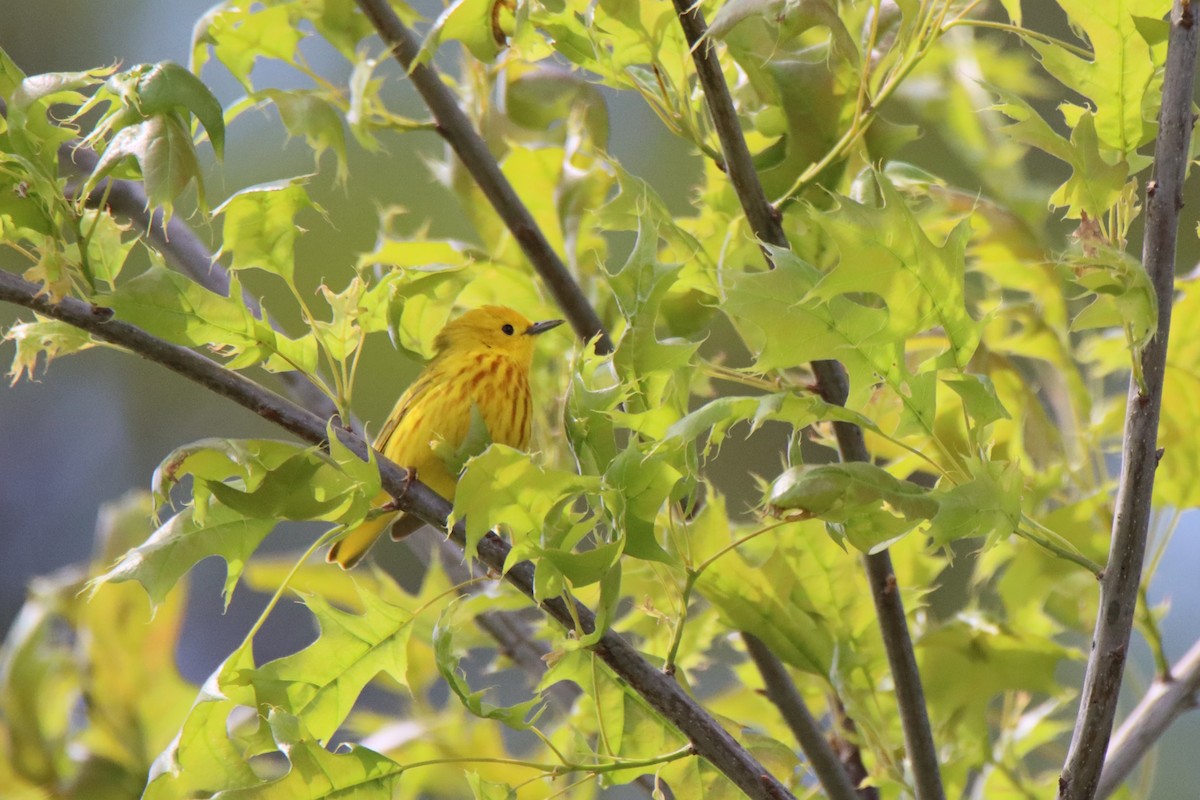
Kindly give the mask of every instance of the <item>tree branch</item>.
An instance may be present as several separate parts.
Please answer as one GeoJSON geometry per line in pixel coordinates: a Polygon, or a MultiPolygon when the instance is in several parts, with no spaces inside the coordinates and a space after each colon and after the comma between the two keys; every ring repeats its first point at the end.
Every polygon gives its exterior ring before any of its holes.
{"type": "MultiPolygon", "coordinates": [[[[102,202],[113,215],[131,221],[146,237],[149,244],[164,257],[167,264],[212,291],[227,296],[231,286],[228,272],[189,226],[176,215],[164,225],[162,211],[151,211],[148,199],[140,182],[121,179],[109,179],[92,191],[86,202],[91,207],[99,207],[102,202]]],[[[518,621],[506,619],[506,612],[483,612],[477,618],[478,626],[497,641],[498,648],[536,680],[545,672],[545,664],[540,658],[548,652],[545,647],[529,638],[528,632],[518,621]]],[[[293,400],[322,419],[329,419],[337,412],[332,400],[298,370],[275,373],[293,400]]],[[[80,146],[77,141],[63,144],[59,150],[60,167],[65,174],[88,175],[95,169],[99,157],[92,149],[80,146]]],[[[563,709],[569,708],[576,695],[565,689],[553,688],[550,694],[563,709]]],[[[262,319],[263,313],[257,298],[244,289],[241,298],[251,312],[262,319]]],[[[355,418],[345,421],[359,435],[363,430],[355,418]]]]}
{"type": "MultiPolygon", "coordinates": [[[[228,296],[230,288],[230,275],[190,227],[175,214],[164,224],[162,210],[151,210],[149,201],[141,184],[132,180],[108,179],[95,188],[86,200],[87,206],[97,208],[104,202],[110,212],[133,223],[145,236],[151,247],[162,255],[169,266],[188,276],[201,285],[221,295],[228,296]]],[[[276,374],[292,398],[320,417],[328,419],[336,413],[334,402],[302,373],[297,371],[283,371],[276,374]]],[[[64,144],[59,148],[59,164],[62,172],[86,176],[93,172],[100,158],[92,149],[80,146],[77,141],[64,144]]],[[[243,289],[242,300],[255,316],[263,318],[261,306],[253,295],[243,289]]]]}
{"type": "MultiPolygon", "coordinates": [[[[324,445],[326,432],[324,420],[248,379],[191,350],[166,343],[132,325],[112,319],[112,312],[70,297],[55,303],[36,286],[10,273],[0,272],[0,299],[72,325],[159,364],[248,409],[306,441],[324,445]]],[[[701,754],[751,798],[758,800],[780,800],[793,795],[672,679],[645,660],[630,644],[610,629],[590,649],[667,720],[677,727],[701,754]]],[[[383,488],[394,496],[397,507],[443,529],[452,506],[418,480],[409,480],[405,470],[376,453],[383,488]]],[[[494,533],[488,533],[477,546],[476,557],[532,600],[534,567],[529,561],[504,569],[511,547],[494,533]]],[[[538,604],[542,611],[568,629],[575,629],[576,619],[585,634],[595,630],[595,614],[581,605],[556,599],[538,604]]],[[[349,431],[336,431],[344,445],[365,460],[369,449],[363,440],[349,431]]],[[[450,538],[462,548],[466,544],[465,529],[461,521],[449,531],[450,538]]]]}
{"type": "Polygon", "coordinates": [[[1096,798],[1107,798],[1125,781],[1129,774],[1150,748],[1182,712],[1196,708],[1200,698],[1200,640],[1197,640],[1168,676],[1159,676],[1113,737],[1096,790],[1096,798]]]}
{"type": "Polygon", "coordinates": [[[785,666],[761,640],[749,633],[742,632],[741,636],[764,681],[766,696],[778,709],[797,740],[819,782],[829,800],[860,800],[856,790],[837,755],[821,731],[817,721],[810,712],[787,672],[785,666]]]}
{"type": "MultiPolygon", "coordinates": [[[[897,581],[887,549],[863,558],[896,691],[896,697],[919,800],[943,800],[944,794],[936,751],[927,712],[923,689],[897,581]]],[[[686,0],[672,0],[689,45],[726,162],[725,169],[736,190],[754,234],[764,243],[791,248],[781,225],[781,216],[765,196],[752,162],[714,46],[706,35],[707,27],[699,7],[686,0]]],[[[820,360],[810,363],[821,395],[828,402],[844,406],[849,390],[847,374],[839,361],[820,360]]],[[[842,461],[871,461],[861,429],[847,422],[836,422],[834,428],[842,461]]]]}
{"type": "Polygon", "coordinates": [[[1172,13],[1154,166],[1155,179],[1147,186],[1143,262],[1155,289],[1158,307],[1157,333],[1140,354],[1144,393],[1134,378],[1130,379],[1123,443],[1122,462],[1108,563],[1101,581],[1099,609],[1076,724],[1064,769],[1059,777],[1060,800],[1091,800],[1096,791],[1114,721],[1143,567],[1157,457],[1157,436],[1172,306],[1177,227],[1192,127],[1192,99],[1198,37],[1195,14],[1189,0],[1176,0],[1172,13]]]}
{"type": "Polygon", "coordinates": [[[395,13],[386,0],[357,0],[358,4],[411,80],[435,118],[438,131],[449,144],[517,241],[535,269],[549,288],[579,337],[586,341],[596,338],[595,349],[600,354],[612,353],[614,347],[597,314],[501,170],[486,144],[476,131],[457,99],[432,66],[426,63],[416,63],[420,48],[417,38],[395,13]]]}

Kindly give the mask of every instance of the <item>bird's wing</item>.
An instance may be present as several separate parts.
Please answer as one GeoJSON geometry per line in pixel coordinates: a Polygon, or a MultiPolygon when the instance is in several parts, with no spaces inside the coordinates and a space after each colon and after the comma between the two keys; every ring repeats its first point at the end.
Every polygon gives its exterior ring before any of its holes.
{"type": "Polygon", "coordinates": [[[421,396],[426,394],[434,378],[434,370],[426,368],[401,396],[400,396],[376,438],[373,445],[376,450],[383,452],[387,449],[391,440],[400,424],[409,414],[421,396]]]}

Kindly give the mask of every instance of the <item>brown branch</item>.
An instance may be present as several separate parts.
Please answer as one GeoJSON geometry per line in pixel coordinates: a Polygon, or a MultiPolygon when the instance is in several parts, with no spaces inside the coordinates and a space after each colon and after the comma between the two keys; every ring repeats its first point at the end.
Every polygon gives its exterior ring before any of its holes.
{"type": "Polygon", "coordinates": [[[777,707],[798,742],[808,761],[809,766],[817,777],[829,800],[860,800],[855,788],[837,755],[821,731],[818,722],[812,715],[780,660],[760,639],[743,631],[742,638],[763,679],[767,698],[777,707]]]}
{"type": "MultiPolygon", "coordinates": [[[[18,304],[45,316],[65,322],[167,368],[244,407],[313,444],[325,444],[326,431],[324,420],[248,379],[191,350],[165,342],[128,323],[112,319],[112,312],[70,297],[55,303],[37,286],[9,273],[0,272],[0,300],[18,304]]],[[[780,800],[793,795],[676,682],[647,661],[623,638],[609,629],[590,649],[658,712],[685,735],[697,751],[749,796],[758,800],[780,800]]],[[[394,496],[396,507],[444,530],[452,506],[418,480],[410,480],[405,470],[376,453],[383,488],[394,496]]],[[[511,547],[494,533],[488,533],[478,544],[475,556],[532,600],[534,567],[529,561],[504,569],[511,547]]],[[[576,620],[584,633],[595,631],[595,614],[579,604],[553,599],[537,604],[542,611],[569,630],[576,630],[576,620]]],[[[369,449],[363,440],[349,431],[338,430],[337,434],[346,447],[365,460],[369,449]]],[[[465,529],[461,521],[448,534],[459,547],[465,547],[465,529]]]]}
{"type": "MultiPolygon", "coordinates": [[[[864,557],[864,564],[896,690],[896,698],[919,800],[944,800],[944,791],[920,676],[896,577],[887,549],[864,557]]],[[[689,45],[726,162],[725,166],[755,235],[765,244],[790,248],[777,211],[768,201],[756,174],[713,43],[706,35],[707,26],[698,6],[683,0],[674,0],[676,11],[689,45]]],[[[844,406],[849,390],[847,374],[839,361],[820,360],[810,363],[821,395],[828,402],[844,406]]],[[[860,427],[840,421],[833,426],[842,461],[871,461],[860,427]]]]}
{"type": "Polygon", "coordinates": [[[1172,13],[1155,155],[1154,178],[1147,186],[1143,262],[1156,293],[1158,309],[1157,331],[1140,355],[1143,389],[1134,377],[1130,380],[1123,442],[1122,461],[1108,562],[1100,585],[1099,609],[1073,736],[1058,788],[1061,800],[1090,800],[1095,795],[1114,721],[1141,579],[1150,517],[1154,477],[1158,461],[1157,438],[1172,306],[1178,220],[1193,124],[1192,99],[1198,37],[1195,13],[1189,0],[1176,0],[1172,13]]]}
{"type": "MultiPolygon", "coordinates": [[[[101,183],[86,199],[89,207],[98,207],[103,203],[112,214],[133,223],[146,237],[148,244],[163,256],[167,264],[212,291],[227,297],[231,284],[228,272],[191,228],[176,215],[164,224],[162,211],[150,209],[149,201],[141,184],[132,180],[111,179],[101,183]]],[[[544,645],[533,640],[523,625],[505,612],[483,612],[476,619],[478,626],[495,640],[500,650],[537,681],[546,670],[542,658],[549,651],[544,645]]],[[[329,419],[337,412],[333,401],[299,370],[275,373],[293,400],[322,419],[329,419]]],[[[92,150],[70,141],[59,148],[60,169],[67,174],[86,176],[95,169],[100,157],[92,150]]],[[[565,688],[555,687],[549,694],[562,709],[569,709],[578,693],[565,688]]],[[[255,316],[263,318],[261,306],[253,295],[243,289],[242,300],[255,316]]],[[[347,421],[355,432],[361,434],[363,428],[354,418],[347,421]]],[[[277,324],[268,318],[273,328],[277,324]]]]}
{"type": "Polygon", "coordinates": [[[395,13],[386,0],[357,0],[358,4],[409,77],[435,118],[438,131],[449,144],[519,244],[533,266],[552,293],[579,337],[587,341],[596,340],[595,349],[600,354],[611,353],[614,347],[596,312],[502,172],[494,157],[459,104],[458,100],[429,63],[415,63],[421,48],[416,37],[395,13]]]}
{"type": "Polygon", "coordinates": [[[1196,708],[1200,697],[1200,640],[1197,640],[1169,674],[1156,679],[1146,694],[1113,736],[1096,791],[1096,798],[1106,798],[1116,790],[1150,748],[1182,713],[1196,708]]]}
{"type": "MultiPolygon", "coordinates": [[[[133,223],[151,247],[162,255],[169,266],[188,276],[201,285],[223,296],[228,296],[231,284],[229,274],[190,227],[176,214],[164,223],[162,210],[153,210],[141,184],[132,180],[108,179],[97,186],[86,199],[87,206],[97,208],[102,202],[113,215],[133,223]]],[[[335,403],[300,371],[283,371],[276,374],[292,398],[319,416],[328,419],[337,413],[335,403]]],[[[100,158],[91,148],[80,147],[78,142],[69,142],[59,148],[59,165],[62,173],[86,176],[93,172],[100,158]]],[[[263,313],[257,298],[243,289],[242,300],[255,316],[262,319],[263,313]]],[[[274,321],[267,319],[273,327],[277,327],[274,321]]]]}

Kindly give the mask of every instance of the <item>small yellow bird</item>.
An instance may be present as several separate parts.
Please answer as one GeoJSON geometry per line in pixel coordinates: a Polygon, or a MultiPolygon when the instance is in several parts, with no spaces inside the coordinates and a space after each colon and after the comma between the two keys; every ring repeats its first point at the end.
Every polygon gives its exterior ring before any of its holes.
{"type": "MultiPolygon", "coordinates": [[[[473,407],[477,408],[493,442],[525,450],[531,439],[532,403],[529,382],[535,336],[559,326],[564,320],[551,320],[533,323],[513,309],[500,306],[485,306],[469,311],[447,324],[434,339],[435,357],[399,399],[375,441],[374,448],[395,463],[417,473],[416,477],[447,500],[453,501],[458,475],[452,474],[436,449],[441,441],[456,451],[469,433],[473,407]]],[[[399,540],[421,527],[422,520],[397,513],[370,519],[334,543],[326,558],[349,570],[361,559],[384,530],[395,521],[392,537],[399,540]]],[[[383,506],[391,497],[385,491],[376,498],[377,505],[383,506]]]]}

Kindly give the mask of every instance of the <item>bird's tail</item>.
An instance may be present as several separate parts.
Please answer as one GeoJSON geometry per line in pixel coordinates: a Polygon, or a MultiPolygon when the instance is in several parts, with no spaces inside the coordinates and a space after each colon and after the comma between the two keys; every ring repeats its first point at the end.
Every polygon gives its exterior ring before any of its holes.
{"type": "MultiPolygon", "coordinates": [[[[368,520],[346,534],[331,547],[327,555],[327,562],[337,563],[344,569],[349,569],[355,566],[368,551],[379,537],[401,514],[397,512],[383,515],[368,520]]],[[[381,492],[375,499],[373,505],[379,507],[391,499],[389,493],[381,492]]]]}

